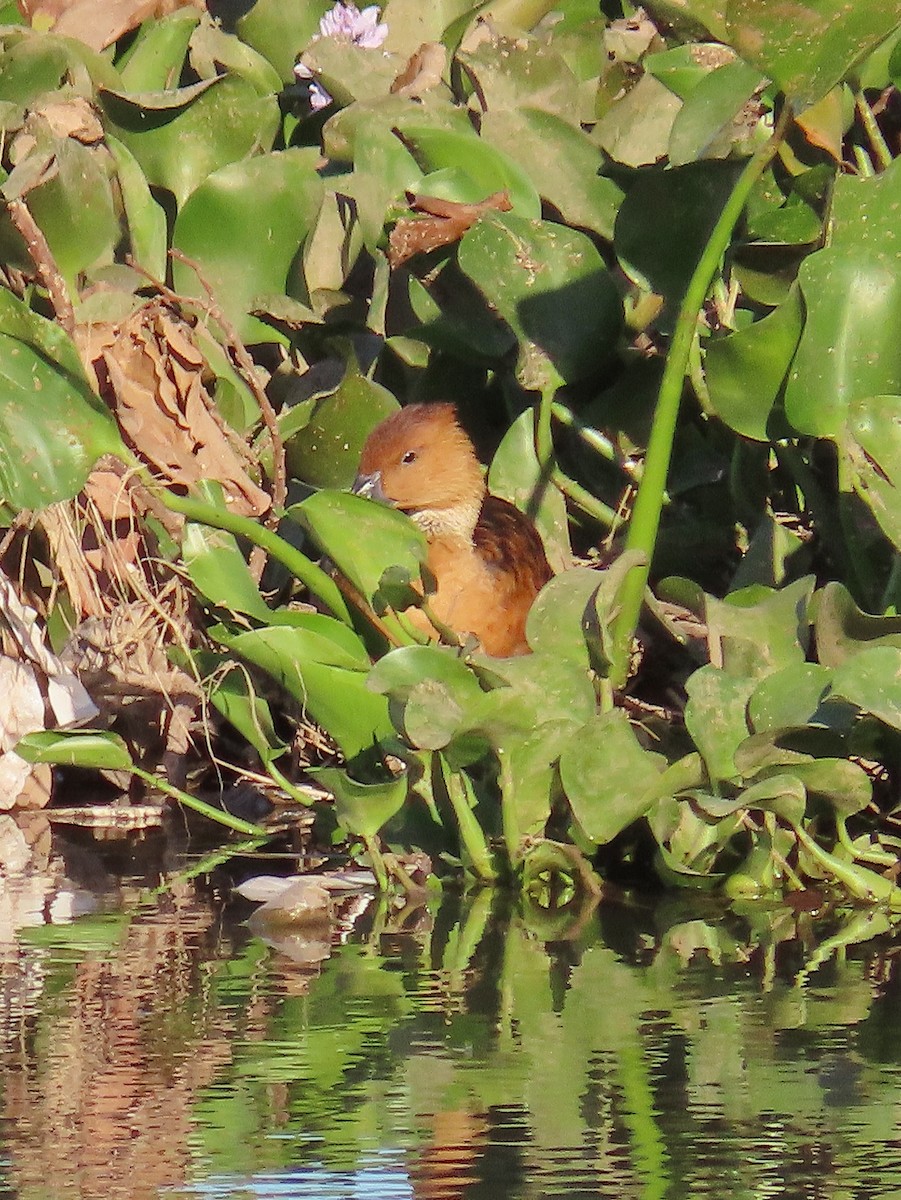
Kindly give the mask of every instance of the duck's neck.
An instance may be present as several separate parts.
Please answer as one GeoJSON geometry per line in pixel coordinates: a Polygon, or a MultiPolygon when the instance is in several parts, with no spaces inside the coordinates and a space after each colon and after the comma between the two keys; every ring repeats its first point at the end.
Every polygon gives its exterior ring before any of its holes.
{"type": "Polygon", "coordinates": [[[471,500],[447,507],[422,509],[409,513],[411,517],[430,542],[439,539],[459,539],[471,544],[474,531],[479,518],[485,493],[483,492],[471,500]]]}

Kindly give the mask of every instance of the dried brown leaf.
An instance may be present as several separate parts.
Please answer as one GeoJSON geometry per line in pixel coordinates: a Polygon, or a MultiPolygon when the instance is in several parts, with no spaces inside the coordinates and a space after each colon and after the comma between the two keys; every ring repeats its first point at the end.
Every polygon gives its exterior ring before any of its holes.
{"type": "Polygon", "coordinates": [[[270,498],[250,477],[251,456],[238,437],[222,421],[205,385],[206,364],[193,339],[190,327],[161,302],[150,302],[115,329],[112,341],[109,329],[94,330],[80,339],[82,351],[94,368],[102,394],[112,393],[109,399],[122,431],[140,457],[171,483],[189,488],[206,479],[220,482],[230,509],[242,515],[258,517],[270,508],[270,498]]]}
{"type": "Polygon", "coordinates": [[[148,19],[169,14],[180,8],[191,6],[205,8],[201,0],[19,0],[19,7],[23,14],[34,27],[46,31],[52,29],[57,35],[76,38],[98,52],[148,19]]]}
{"type": "Polygon", "coordinates": [[[481,202],[469,204],[443,200],[435,197],[415,196],[410,201],[410,208],[429,215],[413,218],[400,218],[390,233],[388,255],[390,266],[396,268],[418,253],[426,253],[439,247],[458,241],[485,211],[509,211],[512,206],[507,193],[502,191],[493,194],[481,202]]]}
{"type": "Polygon", "coordinates": [[[406,97],[418,98],[425,92],[441,83],[447,63],[447,50],[442,44],[434,42],[425,42],[411,56],[403,70],[397,75],[390,88],[390,93],[406,97]]]}

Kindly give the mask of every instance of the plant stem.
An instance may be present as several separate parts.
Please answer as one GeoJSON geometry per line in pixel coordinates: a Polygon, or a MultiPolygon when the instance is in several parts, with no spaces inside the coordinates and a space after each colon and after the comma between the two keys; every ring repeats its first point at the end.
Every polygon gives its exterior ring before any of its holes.
{"type": "Polygon", "coordinates": [[[869,142],[872,156],[881,171],[886,169],[892,164],[892,153],[887,145],[870,106],[862,90],[855,93],[855,105],[857,113],[869,142]]]}
{"type": "Polygon", "coordinates": [[[486,882],[495,882],[497,875],[492,856],[483,832],[474,815],[471,804],[471,785],[463,773],[453,771],[443,755],[439,753],[438,759],[444,785],[456,819],[461,839],[471,861],[474,871],[480,879],[486,882]]]}
{"type": "Polygon", "coordinates": [[[621,594],[622,608],[614,624],[612,680],[616,687],[622,687],[627,679],[630,647],[637,626],[658,532],[684,381],[699,317],[712,282],[720,266],[751,190],[777,151],[790,121],[791,108],[786,104],[768,141],[752,156],[739,177],[720,215],[688,285],[678,316],[661,383],[645,461],[644,476],[638,491],[624,548],[643,551],[646,561],[632,569],[624,582],[621,594]]]}
{"type": "Polygon", "coordinates": [[[145,486],[169,509],[199,523],[230,532],[262,548],[271,557],[282,563],[296,578],[324,603],[337,618],[348,625],[352,624],[350,613],[335,581],[308,558],[276,533],[251,519],[186,496],[179,496],[144,477],[145,486]]]}
{"type": "Polygon", "coordinates": [[[269,838],[268,832],[261,827],[241,819],[221,809],[215,807],[183,791],[152,773],[132,764],[129,770],[153,787],[209,819],[240,833],[259,838],[269,838]]]}

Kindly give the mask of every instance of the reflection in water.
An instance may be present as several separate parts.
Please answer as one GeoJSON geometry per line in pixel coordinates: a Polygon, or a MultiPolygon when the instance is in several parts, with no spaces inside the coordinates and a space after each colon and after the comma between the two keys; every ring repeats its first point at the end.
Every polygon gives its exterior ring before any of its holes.
{"type": "Polygon", "coordinates": [[[887,918],[871,912],[822,920],[786,911],[685,910],[670,901],[653,909],[604,903],[568,937],[545,943],[485,891],[466,904],[451,896],[433,911],[398,916],[370,908],[353,937],[315,931],[315,951],[305,952],[300,932],[282,954],[182,882],[128,917],[100,918],[25,934],[0,946],[2,994],[0,1197],[156,1198],[314,1197],[318,1200],[529,1200],[533,1197],[886,1197],[901,1193],[899,976],[887,918]]]}

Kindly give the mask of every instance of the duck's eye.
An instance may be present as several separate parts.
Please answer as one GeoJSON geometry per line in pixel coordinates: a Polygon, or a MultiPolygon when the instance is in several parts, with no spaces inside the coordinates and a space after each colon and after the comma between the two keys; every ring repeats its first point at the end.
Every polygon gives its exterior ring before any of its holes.
{"type": "Polygon", "coordinates": [[[409,450],[403,454],[401,461],[403,465],[408,465],[414,462],[417,457],[417,453],[413,450],[409,450]]]}

